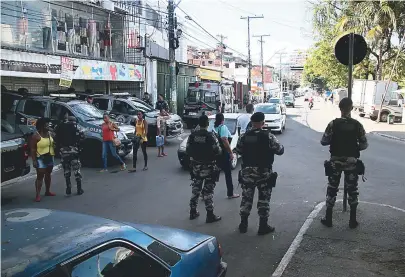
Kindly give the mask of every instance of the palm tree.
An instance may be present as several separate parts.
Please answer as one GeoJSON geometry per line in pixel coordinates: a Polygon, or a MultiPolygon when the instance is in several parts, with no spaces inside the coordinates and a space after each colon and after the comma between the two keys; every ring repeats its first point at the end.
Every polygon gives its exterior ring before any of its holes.
{"type": "MultiPolygon", "coordinates": [[[[336,26],[339,33],[339,37],[348,33],[357,33],[365,36],[368,41],[368,49],[370,54],[375,57],[376,61],[375,75],[377,80],[381,80],[383,77],[383,63],[395,57],[395,55],[391,53],[392,47],[391,41],[393,34],[398,32],[397,26],[398,20],[402,23],[405,22],[404,16],[405,14],[405,3],[402,1],[392,1],[380,0],[378,1],[347,1],[347,4],[336,26]]],[[[401,32],[404,32],[404,26],[401,27],[401,32]]]]}

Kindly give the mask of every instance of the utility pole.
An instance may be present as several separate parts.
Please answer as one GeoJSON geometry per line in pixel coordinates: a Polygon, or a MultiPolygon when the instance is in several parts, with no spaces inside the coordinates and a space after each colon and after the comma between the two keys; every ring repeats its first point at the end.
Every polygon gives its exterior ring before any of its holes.
{"type": "Polygon", "coordinates": [[[267,97],[266,93],[264,89],[264,65],[263,48],[263,44],[265,41],[264,42],[263,37],[268,37],[271,35],[257,35],[252,37],[260,37],[260,39],[259,41],[261,45],[261,76],[263,92],[263,101],[266,102],[266,97],[267,97]]]}
{"type": "Polygon", "coordinates": [[[252,67],[251,60],[250,41],[250,21],[251,19],[255,19],[264,18],[264,16],[262,15],[260,16],[252,16],[242,17],[240,18],[244,20],[247,19],[248,25],[248,91],[251,92],[251,71],[252,67]]]}
{"type": "Polygon", "coordinates": [[[176,41],[175,34],[175,28],[176,28],[175,24],[174,11],[175,7],[174,0],[168,0],[168,19],[169,27],[168,31],[169,41],[169,50],[170,72],[170,94],[169,105],[171,113],[177,113],[177,78],[176,73],[175,46],[176,46],[175,39],[176,41]]]}
{"type": "Polygon", "coordinates": [[[223,69],[223,58],[225,46],[223,42],[225,41],[223,40],[228,38],[227,37],[221,34],[216,36],[219,37],[221,42],[221,46],[220,44],[221,50],[221,72],[223,69]]]}
{"type": "Polygon", "coordinates": [[[281,52],[277,54],[279,54],[279,71],[280,87],[280,94],[282,95],[283,88],[282,77],[282,55],[286,54],[287,53],[281,52]]]}

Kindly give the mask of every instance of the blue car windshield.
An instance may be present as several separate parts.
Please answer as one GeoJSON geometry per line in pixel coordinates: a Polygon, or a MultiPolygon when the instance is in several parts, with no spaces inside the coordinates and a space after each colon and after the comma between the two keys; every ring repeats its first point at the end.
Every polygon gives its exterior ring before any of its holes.
{"type": "Polygon", "coordinates": [[[103,119],[103,113],[98,109],[94,106],[90,104],[85,103],[81,103],[79,104],[75,104],[71,105],[72,110],[78,114],[78,116],[82,118],[82,120],[86,121],[90,121],[94,120],[103,119]]]}

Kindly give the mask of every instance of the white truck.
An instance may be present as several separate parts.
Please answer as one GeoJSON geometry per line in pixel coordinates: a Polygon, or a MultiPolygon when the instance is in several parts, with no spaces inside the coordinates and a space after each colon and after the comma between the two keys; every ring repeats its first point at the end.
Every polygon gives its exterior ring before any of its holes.
{"type": "Polygon", "coordinates": [[[393,114],[395,116],[394,121],[401,121],[402,117],[402,107],[398,100],[398,94],[395,92],[398,88],[398,84],[395,82],[368,80],[362,80],[358,79],[353,81],[352,98],[354,110],[358,112],[360,116],[368,116],[372,120],[376,120],[378,116],[379,111],[386,88],[388,85],[388,91],[384,100],[380,119],[382,122],[386,122],[389,114],[393,114]]]}

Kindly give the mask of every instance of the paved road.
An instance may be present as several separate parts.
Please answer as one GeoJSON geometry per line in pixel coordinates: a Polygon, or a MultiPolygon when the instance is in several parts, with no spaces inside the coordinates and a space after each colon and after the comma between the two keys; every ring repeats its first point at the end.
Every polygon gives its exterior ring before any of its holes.
{"type": "MultiPolygon", "coordinates": [[[[225,259],[229,266],[229,276],[236,277],[249,276],[271,276],[308,216],[316,205],[325,199],[325,182],[323,162],[328,156],[328,150],[319,144],[320,133],[295,120],[306,116],[306,108],[298,107],[288,111],[289,115],[286,132],[278,137],[286,149],[284,156],[276,157],[275,169],[279,174],[279,181],[273,192],[271,204],[271,224],[276,227],[276,233],[263,237],[257,236],[258,215],[254,205],[247,234],[239,235],[237,228],[239,221],[238,211],[240,199],[230,200],[226,199],[226,186],[222,175],[215,191],[215,212],[223,217],[222,221],[212,224],[205,224],[205,214],[193,222],[188,219],[188,203],[191,192],[189,176],[178,164],[176,153],[179,142],[175,142],[167,147],[168,157],[156,158],[156,149],[152,148],[147,149],[150,157],[149,171],[131,174],[126,172],[100,174],[93,169],[83,169],[85,195],[65,197],[63,175],[60,171],[54,174],[53,187],[58,196],[52,198],[44,197],[41,203],[33,203],[34,190],[33,181],[29,180],[2,189],[2,209],[22,207],[38,207],[80,212],[125,221],[160,224],[209,234],[217,236],[223,246],[225,259]]],[[[360,186],[361,200],[389,204],[405,208],[404,172],[403,161],[404,153],[400,152],[405,144],[376,136],[370,136],[370,149],[363,155],[366,164],[368,181],[360,186]]],[[[237,171],[234,171],[234,181],[237,186],[237,171]]],[[[202,201],[200,203],[200,211],[204,210],[202,201]]],[[[313,222],[314,227],[320,222],[313,222]]]]}

